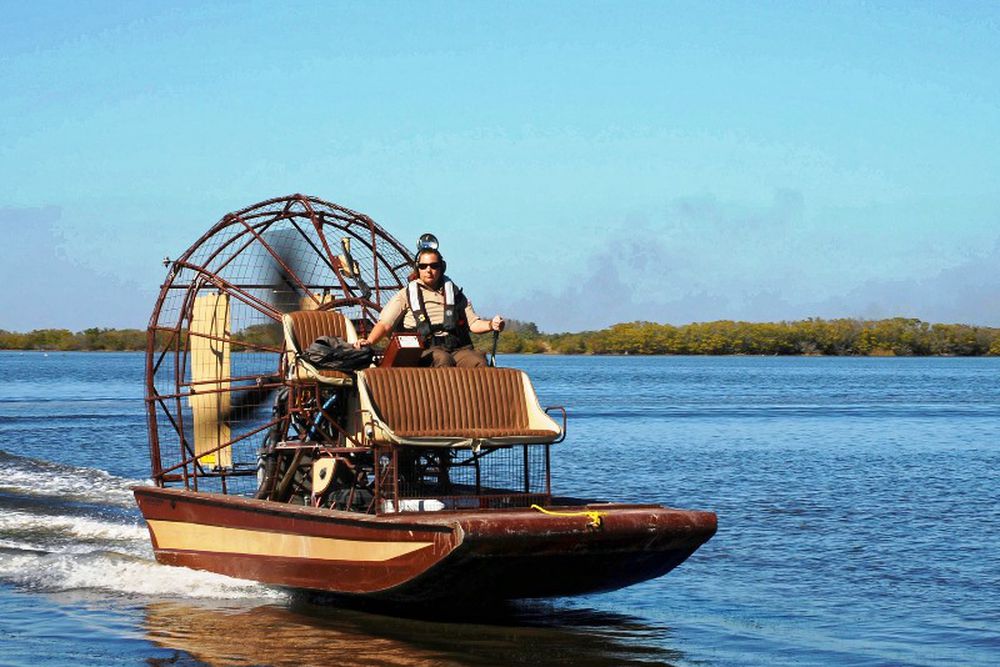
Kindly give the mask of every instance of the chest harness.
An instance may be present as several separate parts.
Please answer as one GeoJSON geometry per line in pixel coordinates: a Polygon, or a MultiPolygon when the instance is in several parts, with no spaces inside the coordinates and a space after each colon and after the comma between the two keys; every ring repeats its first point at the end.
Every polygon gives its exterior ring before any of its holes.
{"type": "Polygon", "coordinates": [[[461,316],[456,311],[456,287],[450,279],[445,278],[443,285],[445,299],[443,323],[432,324],[427,313],[419,280],[410,281],[407,290],[409,305],[416,322],[416,332],[422,339],[426,347],[439,346],[450,351],[471,344],[471,338],[464,312],[461,316]]]}

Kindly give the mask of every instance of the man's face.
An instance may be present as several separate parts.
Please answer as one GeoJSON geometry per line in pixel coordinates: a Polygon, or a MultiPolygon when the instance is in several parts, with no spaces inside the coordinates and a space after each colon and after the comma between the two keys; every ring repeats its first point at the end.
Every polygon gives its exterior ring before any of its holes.
{"type": "Polygon", "coordinates": [[[419,254],[417,265],[419,279],[423,285],[432,288],[436,287],[443,271],[440,259],[436,253],[428,252],[419,254]]]}

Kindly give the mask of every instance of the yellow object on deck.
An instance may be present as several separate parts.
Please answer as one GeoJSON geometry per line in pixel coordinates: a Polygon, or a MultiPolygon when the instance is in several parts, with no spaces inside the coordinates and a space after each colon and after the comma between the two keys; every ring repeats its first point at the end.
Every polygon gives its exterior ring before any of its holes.
{"type": "Polygon", "coordinates": [[[557,516],[586,516],[590,518],[590,527],[596,528],[600,528],[602,525],[604,513],[592,510],[569,512],[548,510],[536,504],[532,504],[531,508],[548,515],[557,516]]]}

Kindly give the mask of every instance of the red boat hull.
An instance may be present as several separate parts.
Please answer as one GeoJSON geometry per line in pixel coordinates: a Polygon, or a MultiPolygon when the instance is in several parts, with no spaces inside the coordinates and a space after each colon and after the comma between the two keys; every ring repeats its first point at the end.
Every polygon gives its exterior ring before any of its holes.
{"type": "Polygon", "coordinates": [[[156,558],[160,563],[190,567],[285,587],[380,601],[413,602],[454,598],[484,600],[560,596],[612,590],[665,574],[683,561],[717,531],[716,515],[710,512],[669,509],[654,505],[599,504],[550,508],[551,514],[529,509],[444,511],[376,516],[220,495],[150,487],[132,488],[148,525],[156,558]]]}

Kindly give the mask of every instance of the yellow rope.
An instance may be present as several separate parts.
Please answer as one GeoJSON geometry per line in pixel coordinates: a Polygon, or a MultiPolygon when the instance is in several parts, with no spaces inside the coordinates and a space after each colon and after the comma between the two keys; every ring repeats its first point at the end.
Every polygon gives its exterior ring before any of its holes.
{"type": "Polygon", "coordinates": [[[597,528],[601,527],[604,514],[597,511],[588,511],[566,512],[548,510],[536,504],[532,504],[530,508],[541,512],[547,515],[558,516],[586,516],[590,518],[590,527],[597,528]]]}

